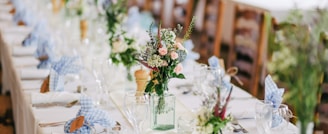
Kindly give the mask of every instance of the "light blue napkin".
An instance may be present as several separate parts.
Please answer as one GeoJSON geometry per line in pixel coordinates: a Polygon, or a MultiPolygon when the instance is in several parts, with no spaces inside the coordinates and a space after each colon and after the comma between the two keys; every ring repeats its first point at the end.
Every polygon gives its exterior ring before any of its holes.
{"type": "Polygon", "coordinates": [[[76,134],[91,134],[92,130],[92,126],[93,127],[96,125],[94,124],[98,124],[105,128],[111,128],[115,127],[116,123],[115,121],[111,119],[108,113],[108,112],[105,111],[94,107],[92,99],[86,96],[81,96],[80,102],[81,106],[81,108],[78,112],[76,116],[76,117],[83,116],[84,116],[84,119],[83,126],[80,128],[71,133],[70,132],[71,122],[77,118],[74,118],[66,122],[64,127],[64,131],[65,133],[76,134]]]}
{"type": "Polygon", "coordinates": [[[45,40],[49,39],[50,35],[49,34],[48,28],[45,20],[39,20],[41,21],[37,22],[32,31],[24,40],[22,44],[24,46],[32,46],[36,44],[40,40],[45,40]]]}
{"type": "Polygon", "coordinates": [[[55,46],[52,40],[48,39],[49,40],[43,39],[39,39],[39,42],[37,44],[37,48],[35,54],[33,55],[37,58],[44,56],[47,56],[48,58],[48,59],[40,61],[40,62],[37,67],[37,68],[42,69],[49,69],[51,66],[52,62],[54,62],[55,58],[54,46],[55,46]]]}
{"type": "Polygon", "coordinates": [[[199,53],[193,51],[194,45],[192,41],[193,40],[188,39],[190,40],[186,40],[183,44],[183,45],[188,53],[187,54],[186,58],[185,59],[185,60],[181,63],[185,65],[187,62],[191,61],[195,61],[199,59],[200,57],[199,53]]]}
{"type": "Polygon", "coordinates": [[[208,60],[209,65],[210,67],[214,67],[219,69],[221,70],[220,73],[221,71],[220,75],[222,76],[217,76],[219,77],[216,79],[220,79],[218,78],[221,77],[222,79],[222,81],[221,81],[224,87],[228,90],[230,90],[232,86],[230,82],[231,81],[228,81],[222,78],[226,75],[225,74],[225,71],[223,67],[221,67],[219,58],[218,58],[215,56],[211,56],[208,60]]]}
{"type": "Polygon", "coordinates": [[[18,6],[14,8],[16,9],[16,11],[13,17],[13,22],[14,20],[15,24],[17,24],[21,21],[25,23],[28,26],[32,26],[36,24],[36,22],[38,22],[37,18],[33,12],[34,11],[30,10],[23,6],[18,6]]]}
{"type": "Polygon", "coordinates": [[[139,27],[140,23],[140,19],[141,21],[140,17],[139,8],[136,6],[134,6],[130,8],[129,7],[128,14],[127,20],[126,20],[124,25],[128,28],[126,29],[131,29],[135,27],[139,27]]]}
{"type": "MultiPolygon", "coordinates": [[[[265,101],[267,101],[272,102],[274,110],[278,109],[281,103],[282,103],[284,90],[283,88],[278,88],[276,84],[273,80],[269,74],[265,79],[265,101]]],[[[272,127],[275,127],[279,125],[282,121],[282,117],[276,114],[273,114],[272,121],[272,127]]]]}
{"type": "Polygon", "coordinates": [[[52,68],[50,72],[50,83],[49,88],[50,86],[50,91],[61,92],[59,91],[64,91],[64,76],[67,74],[77,74],[82,68],[81,66],[76,64],[78,57],[69,57],[63,56],[59,61],[55,62],[53,62],[52,68]]]}

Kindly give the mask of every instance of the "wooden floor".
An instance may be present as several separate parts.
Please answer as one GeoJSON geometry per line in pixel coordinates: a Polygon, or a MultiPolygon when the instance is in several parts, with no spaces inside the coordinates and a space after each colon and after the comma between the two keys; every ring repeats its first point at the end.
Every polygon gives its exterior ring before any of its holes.
{"type": "Polygon", "coordinates": [[[0,95],[0,134],[14,134],[14,125],[12,113],[12,109],[11,100],[9,95],[0,95]]]}

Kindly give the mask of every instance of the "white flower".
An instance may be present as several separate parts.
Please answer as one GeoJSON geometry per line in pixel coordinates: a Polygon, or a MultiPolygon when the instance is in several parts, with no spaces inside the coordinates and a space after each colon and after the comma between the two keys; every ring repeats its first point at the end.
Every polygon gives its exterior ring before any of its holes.
{"type": "Polygon", "coordinates": [[[164,62],[161,58],[161,56],[155,54],[153,55],[149,58],[147,60],[148,65],[151,67],[158,67],[162,66],[164,62]]]}
{"type": "Polygon", "coordinates": [[[121,40],[116,40],[118,41],[113,42],[112,48],[112,52],[115,53],[120,53],[125,52],[128,48],[128,46],[125,42],[121,40]]]}

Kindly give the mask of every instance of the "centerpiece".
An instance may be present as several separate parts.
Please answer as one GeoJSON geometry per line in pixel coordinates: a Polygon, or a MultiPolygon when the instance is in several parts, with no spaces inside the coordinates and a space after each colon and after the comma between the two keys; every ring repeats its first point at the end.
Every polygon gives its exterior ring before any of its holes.
{"type": "Polygon", "coordinates": [[[323,43],[320,36],[324,32],[328,31],[327,24],[328,26],[328,12],[320,10],[314,13],[315,15],[313,20],[307,18],[306,22],[303,15],[300,11],[296,10],[291,12],[291,14],[287,21],[281,23],[277,26],[278,30],[274,32],[275,39],[271,41],[270,50],[272,53],[271,61],[268,66],[269,71],[273,74],[273,78],[277,80],[286,86],[287,92],[285,96],[286,102],[292,105],[296,113],[300,134],[305,134],[312,133],[315,108],[318,103],[318,97],[321,93],[320,86],[324,72],[327,72],[328,54],[328,45],[323,43]]]}
{"type": "Polygon", "coordinates": [[[126,0],[114,1],[110,1],[109,5],[106,10],[107,30],[107,32],[109,36],[109,43],[111,48],[111,52],[109,56],[113,63],[117,65],[121,63],[126,67],[127,71],[127,79],[131,82],[133,78],[130,70],[132,66],[136,65],[137,61],[135,60],[135,56],[138,51],[138,47],[134,39],[127,36],[126,35],[127,32],[124,30],[122,25],[125,17],[127,13],[126,2],[126,0]]]}
{"type": "Polygon", "coordinates": [[[162,29],[160,24],[159,26],[157,35],[152,33],[151,25],[149,30],[150,42],[147,43],[145,49],[137,57],[140,63],[148,67],[151,71],[151,78],[147,85],[146,84],[145,92],[150,93],[151,97],[151,125],[152,129],[159,130],[166,130],[173,129],[175,125],[175,95],[168,93],[168,84],[171,78],[178,78],[182,79],[186,77],[181,73],[183,68],[181,62],[186,58],[187,52],[184,47],[184,46],[180,43],[189,38],[195,19],[193,18],[187,32],[182,40],[182,41],[178,41],[176,35],[179,35],[183,28],[179,25],[173,29],[162,29]]]}
{"type": "Polygon", "coordinates": [[[79,18],[80,32],[80,36],[81,40],[83,40],[87,38],[88,30],[88,23],[87,19],[89,12],[90,14],[89,8],[90,4],[86,2],[89,2],[85,0],[64,0],[63,2],[65,5],[65,15],[70,17],[72,16],[76,16],[79,18]]]}

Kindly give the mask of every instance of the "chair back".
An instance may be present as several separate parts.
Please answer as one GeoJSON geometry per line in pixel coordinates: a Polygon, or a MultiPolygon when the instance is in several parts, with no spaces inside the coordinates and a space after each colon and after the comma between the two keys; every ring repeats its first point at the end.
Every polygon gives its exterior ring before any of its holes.
{"type": "Polygon", "coordinates": [[[266,11],[264,10],[240,3],[236,3],[235,8],[233,24],[233,34],[228,56],[228,67],[236,66],[239,70],[236,76],[244,83],[241,87],[251,93],[252,95],[257,96],[258,92],[258,88],[261,75],[263,62],[262,57],[265,53],[264,48],[267,31],[266,33],[265,28],[265,21],[264,16],[266,11]]]}

